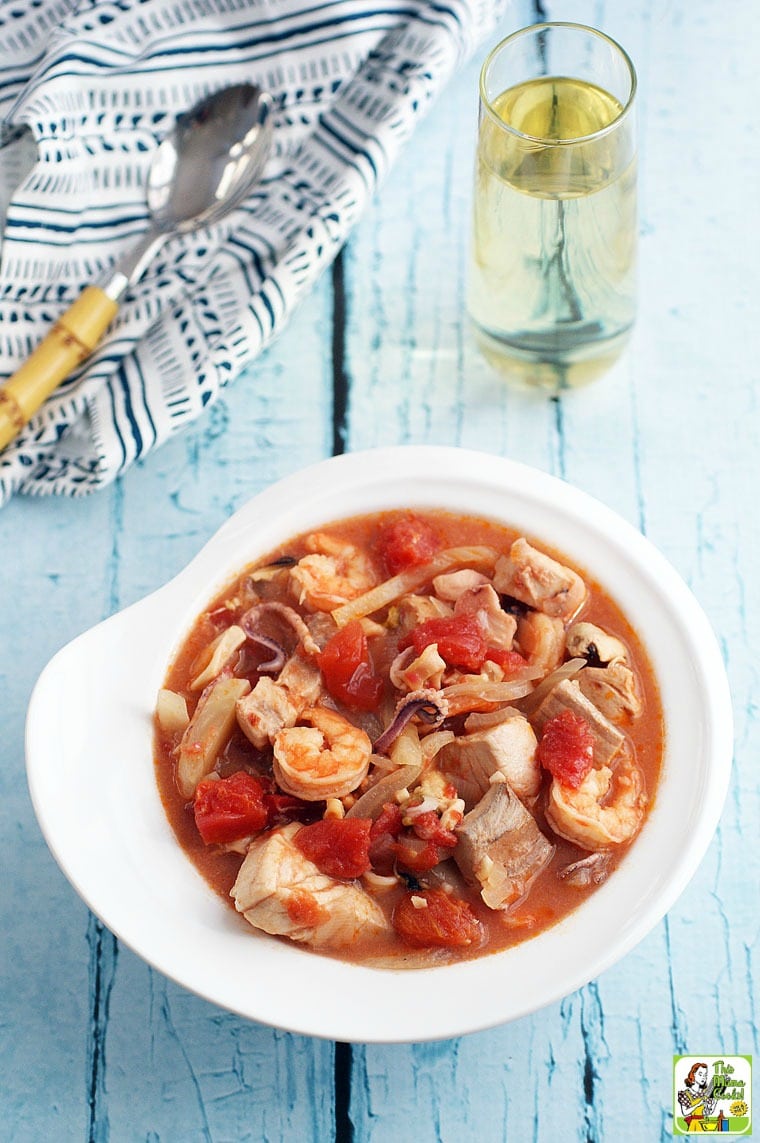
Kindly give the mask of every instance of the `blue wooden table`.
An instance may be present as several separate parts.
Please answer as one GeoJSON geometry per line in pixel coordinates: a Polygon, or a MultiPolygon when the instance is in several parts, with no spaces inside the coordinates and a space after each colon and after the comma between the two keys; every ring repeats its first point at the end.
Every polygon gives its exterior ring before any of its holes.
{"type": "Polygon", "coordinates": [[[16,499],[0,513],[0,904],[0,1139],[31,1143],[46,1141],[395,1141],[646,1141],[670,1138],[673,1053],[760,1054],[758,1043],[758,647],[760,639],[758,490],[760,486],[759,156],[757,125],[760,15],[754,0],[641,0],[636,5],[588,0],[517,2],[503,33],[539,18],[582,20],[608,32],[628,47],[640,76],[641,212],[641,309],[633,346],[613,372],[595,386],[558,400],[511,393],[476,353],[464,317],[464,294],[477,82],[476,62],[464,68],[435,105],[342,254],[277,342],[199,423],[97,495],[81,501],[16,499]],[[23,734],[26,704],[35,679],[50,656],[74,635],[169,580],[238,505],[279,477],[337,451],[404,442],[458,444],[510,456],[560,476],[596,496],[646,533],[687,580],[719,633],[736,705],[736,763],[722,824],[695,879],[664,921],[622,962],[564,1001],[510,1025],[452,1041],[420,1045],[351,1047],[282,1033],[225,1013],[172,984],[129,952],[89,914],[50,857],[35,821],[25,785],[23,734]]]}

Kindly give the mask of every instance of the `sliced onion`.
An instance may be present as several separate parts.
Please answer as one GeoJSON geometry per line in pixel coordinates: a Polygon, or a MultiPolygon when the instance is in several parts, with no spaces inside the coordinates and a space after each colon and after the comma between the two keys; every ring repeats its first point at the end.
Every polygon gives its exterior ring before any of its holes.
{"type": "Polygon", "coordinates": [[[488,712],[472,712],[465,721],[464,728],[467,733],[489,729],[515,717],[525,718],[523,712],[512,706],[504,706],[488,712]]]}
{"type": "Polygon", "coordinates": [[[419,777],[422,771],[422,763],[413,765],[404,766],[382,778],[356,801],[346,814],[346,818],[355,817],[374,819],[379,815],[384,804],[391,800],[397,792],[413,784],[419,777]]]}
{"type": "Polygon", "coordinates": [[[353,619],[370,615],[395,602],[402,596],[416,590],[435,576],[463,566],[493,570],[500,554],[494,549],[486,546],[467,546],[440,551],[428,562],[406,570],[378,585],[354,599],[334,609],[331,613],[337,625],[343,626],[353,619]]]}
{"type": "Polygon", "coordinates": [[[219,675],[232,656],[245,642],[246,634],[240,626],[232,625],[225,630],[210,643],[206,649],[208,659],[204,668],[192,681],[190,685],[190,690],[201,690],[215,678],[219,675]]]}
{"type": "Polygon", "coordinates": [[[489,682],[478,678],[471,682],[454,684],[443,689],[441,693],[448,703],[450,716],[472,711],[490,711],[503,704],[513,702],[531,693],[533,686],[529,680],[519,680],[503,682],[489,682]]]}
{"type": "Polygon", "coordinates": [[[205,689],[179,744],[176,769],[176,782],[181,795],[186,799],[191,799],[199,782],[212,771],[218,756],[230,737],[236,722],[236,702],[250,691],[250,683],[244,679],[227,677],[218,678],[205,689]]]}
{"type": "Polygon", "coordinates": [[[424,737],[421,742],[421,748],[426,765],[430,763],[444,746],[455,740],[455,734],[449,730],[438,730],[424,737]]]}
{"type": "Polygon", "coordinates": [[[416,717],[433,726],[439,726],[448,713],[448,706],[440,697],[438,692],[431,690],[422,690],[408,694],[398,703],[392,721],[375,742],[373,748],[375,753],[383,754],[398,737],[411,720],[416,717]]]}
{"type": "Polygon", "coordinates": [[[527,715],[534,713],[546,697],[558,684],[567,679],[571,679],[581,671],[586,665],[586,660],[582,658],[573,658],[564,663],[542,680],[529,695],[525,701],[519,704],[521,711],[527,715]]]}

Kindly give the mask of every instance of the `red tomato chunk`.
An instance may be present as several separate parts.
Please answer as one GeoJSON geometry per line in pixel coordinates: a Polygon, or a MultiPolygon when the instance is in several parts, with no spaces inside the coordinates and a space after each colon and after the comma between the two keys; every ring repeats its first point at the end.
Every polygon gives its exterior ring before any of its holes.
{"type": "Polygon", "coordinates": [[[412,828],[418,837],[426,841],[431,841],[444,848],[454,848],[458,842],[457,835],[443,827],[439,816],[433,809],[417,816],[414,820],[412,828]]]}
{"type": "Polygon", "coordinates": [[[400,650],[412,645],[418,656],[428,646],[435,643],[442,658],[450,665],[468,671],[479,670],[485,660],[488,649],[481,627],[477,620],[469,616],[456,616],[449,618],[435,618],[424,621],[416,626],[399,644],[400,650]]]}
{"type": "Polygon", "coordinates": [[[396,840],[402,829],[402,814],[399,806],[395,803],[386,803],[383,807],[381,812],[371,825],[369,854],[373,869],[382,874],[392,874],[396,859],[396,840]]]}
{"type": "Polygon", "coordinates": [[[288,823],[292,821],[307,821],[314,818],[320,811],[319,805],[312,802],[306,802],[293,796],[279,793],[268,793],[263,797],[267,811],[267,828],[288,823]]]}
{"type": "Polygon", "coordinates": [[[479,943],[482,938],[481,924],[467,903],[439,889],[428,889],[406,895],[395,908],[392,919],[393,926],[407,944],[417,947],[441,947],[445,948],[464,947],[479,943]],[[413,899],[426,901],[425,905],[418,908],[413,899]]]}
{"type": "Polygon", "coordinates": [[[358,818],[324,819],[302,827],[294,837],[296,847],[327,876],[343,879],[354,879],[361,876],[370,869],[369,853],[371,820],[358,818]]]}
{"type": "Polygon", "coordinates": [[[380,553],[390,575],[395,575],[411,567],[425,563],[441,548],[440,539],[431,525],[416,516],[408,516],[396,521],[385,529],[379,540],[380,553]]]}
{"type": "Polygon", "coordinates": [[[546,722],[537,752],[538,760],[561,784],[577,789],[593,767],[594,734],[584,718],[568,710],[564,710],[546,722]]]}
{"type": "Polygon", "coordinates": [[[505,677],[508,677],[527,665],[527,661],[519,652],[493,647],[489,647],[485,655],[486,660],[494,662],[503,670],[505,677]]]}
{"type": "Polygon", "coordinates": [[[328,641],[319,657],[319,667],[326,687],[332,697],[352,708],[367,711],[375,710],[383,693],[383,680],[375,673],[370,657],[367,638],[360,622],[354,619],[341,629],[328,641]]]}
{"type": "Polygon", "coordinates": [[[205,844],[224,844],[243,838],[259,831],[267,825],[268,817],[264,788],[261,782],[243,770],[221,779],[206,779],[200,782],[196,789],[193,808],[197,828],[205,844]]]}
{"type": "Polygon", "coordinates": [[[403,869],[414,874],[421,874],[431,871],[442,859],[443,855],[441,850],[433,841],[423,839],[411,833],[407,833],[394,842],[393,849],[395,863],[403,869]]]}

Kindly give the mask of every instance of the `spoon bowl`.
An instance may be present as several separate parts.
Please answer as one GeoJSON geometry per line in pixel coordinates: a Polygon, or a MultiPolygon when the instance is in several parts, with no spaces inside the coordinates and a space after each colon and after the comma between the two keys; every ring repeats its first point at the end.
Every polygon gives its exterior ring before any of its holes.
{"type": "Polygon", "coordinates": [[[0,389],[0,451],[11,442],[60,383],[90,356],[116,314],[121,297],[139,280],[160,247],[173,235],[189,233],[219,221],[243,201],[262,174],[272,143],[271,97],[254,84],[240,84],[220,89],[178,117],[172,130],[159,145],[150,166],[146,196],[151,223],[145,233],[99,284],[87,287],[20,368],[0,389]]]}
{"type": "Polygon", "coordinates": [[[187,233],[216,221],[242,202],[261,174],[270,150],[272,132],[271,97],[252,84],[241,84],[218,91],[178,117],[174,129],[160,144],[150,168],[147,189],[147,202],[153,225],[163,232],[187,233]]]}

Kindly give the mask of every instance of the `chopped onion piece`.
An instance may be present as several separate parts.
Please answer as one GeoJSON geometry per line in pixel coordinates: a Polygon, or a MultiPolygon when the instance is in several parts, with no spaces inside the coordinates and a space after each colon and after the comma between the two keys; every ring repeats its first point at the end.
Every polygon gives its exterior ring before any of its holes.
{"type": "Polygon", "coordinates": [[[506,904],[514,890],[514,882],[502,864],[492,863],[491,869],[482,871],[484,876],[480,879],[481,887],[481,898],[488,907],[495,910],[509,909],[511,904],[506,904]]]}
{"type": "Polygon", "coordinates": [[[353,619],[370,615],[395,602],[404,595],[416,590],[436,575],[464,566],[493,570],[500,553],[488,546],[466,546],[439,551],[429,562],[408,569],[389,579],[333,610],[331,614],[338,625],[343,626],[353,619]]]}
{"type": "Polygon", "coordinates": [[[419,736],[416,726],[412,724],[407,724],[391,747],[389,753],[395,764],[399,766],[422,765],[423,759],[419,736]]]}
{"type": "Polygon", "coordinates": [[[417,781],[422,771],[422,763],[404,766],[382,778],[356,801],[346,814],[346,818],[355,817],[375,819],[382,810],[383,805],[392,800],[396,793],[417,781]]]}
{"type": "Polygon", "coordinates": [[[171,734],[184,731],[189,723],[189,717],[186,701],[183,696],[169,689],[163,688],[158,693],[156,711],[158,721],[162,730],[171,734]]]}
{"type": "Polygon", "coordinates": [[[190,690],[201,690],[209,683],[216,678],[235,652],[242,646],[246,639],[246,633],[241,626],[233,625],[222,632],[206,649],[209,654],[209,659],[204,669],[191,681],[190,690]]]}
{"type": "Polygon", "coordinates": [[[369,891],[382,892],[396,887],[399,883],[399,878],[395,875],[382,875],[377,873],[373,870],[369,870],[362,876],[362,880],[365,886],[369,891]]]}

